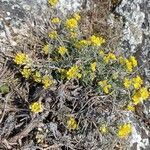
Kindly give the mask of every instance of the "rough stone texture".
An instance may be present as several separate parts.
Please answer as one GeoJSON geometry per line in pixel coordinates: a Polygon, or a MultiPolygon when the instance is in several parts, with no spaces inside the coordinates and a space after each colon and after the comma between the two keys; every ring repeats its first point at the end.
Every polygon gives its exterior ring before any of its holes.
{"type": "Polygon", "coordinates": [[[72,12],[77,10],[80,9],[82,4],[83,0],[60,0],[58,6],[57,6],[61,11],[61,13],[62,11],[64,15],[65,13],[65,15],[69,12],[71,12],[72,14],[72,12]]]}
{"type": "Polygon", "coordinates": [[[122,0],[121,4],[119,6],[116,10],[117,13],[123,17],[124,21],[123,36],[121,44],[122,50],[128,53],[129,52],[136,55],[138,58],[140,62],[140,64],[147,63],[145,66],[144,73],[143,73],[147,78],[149,81],[150,77],[150,65],[148,64],[149,58],[150,60],[150,41],[149,43],[150,37],[150,1],[148,0],[122,0]]]}
{"type": "MultiPolygon", "coordinates": [[[[30,20],[30,24],[34,27],[34,21],[35,19],[37,24],[38,20],[40,22],[45,20],[43,19],[49,19],[45,17],[51,15],[51,13],[48,6],[47,0],[0,0],[0,42],[1,50],[5,52],[5,48],[6,47],[2,46],[8,43],[7,37],[12,46],[16,46],[17,44],[16,39],[20,39],[29,35],[27,34],[28,30],[28,24],[30,20]],[[15,37],[14,35],[15,33],[15,37]]],[[[60,15],[66,15],[70,12],[76,11],[81,7],[82,3],[83,0],[59,0],[59,2],[57,6],[57,10],[60,11],[60,15]]],[[[39,23],[39,28],[40,26],[42,31],[42,26],[41,28],[42,23],[39,23]]]]}

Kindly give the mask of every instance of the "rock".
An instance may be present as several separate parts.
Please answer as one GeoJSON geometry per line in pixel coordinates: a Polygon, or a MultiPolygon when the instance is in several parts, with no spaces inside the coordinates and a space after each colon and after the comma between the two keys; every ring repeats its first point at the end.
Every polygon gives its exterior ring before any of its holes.
{"type": "Polygon", "coordinates": [[[65,15],[69,14],[68,13],[68,12],[72,12],[71,13],[76,11],[80,9],[82,4],[83,0],[60,0],[58,6],[57,6],[61,12],[65,15]]]}
{"type": "MultiPolygon", "coordinates": [[[[16,46],[17,44],[17,42],[13,39],[20,39],[26,36],[27,36],[28,26],[29,20],[31,24],[34,27],[35,22],[33,21],[35,20],[40,22],[38,26],[42,26],[42,24],[40,23],[46,20],[49,20],[49,18],[48,18],[51,14],[47,0],[33,0],[35,1],[30,0],[26,1],[22,0],[1,0],[0,3],[0,43],[5,45],[8,43],[8,39],[12,46],[16,46]],[[12,35],[12,33],[13,33],[18,36],[17,38],[12,35]]],[[[81,7],[82,3],[83,0],[59,0],[59,4],[58,2],[56,9],[60,12],[60,15],[66,15],[69,13],[67,12],[72,12],[76,11],[81,7]]],[[[2,51],[5,51],[5,49],[3,45],[2,51]]],[[[41,31],[42,29],[42,27],[41,27],[41,31]]]]}
{"type": "Polygon", "coordinates": [[[125,53],[129,55],[132,54],[136,55],[140,63],[140,65],[145,65],[142,73],[145,78],[146,76],[148,81],[150,78],[150,53],[150,41],[149,43],[150,35],[150,26],[149,28],[150,20],[150,1],[146,0],[122,0],[121,4],[116,8],[116,12],[123,17],[124,25],[123,32],[123,36],[121,40],[121,48],[125,53]]]}

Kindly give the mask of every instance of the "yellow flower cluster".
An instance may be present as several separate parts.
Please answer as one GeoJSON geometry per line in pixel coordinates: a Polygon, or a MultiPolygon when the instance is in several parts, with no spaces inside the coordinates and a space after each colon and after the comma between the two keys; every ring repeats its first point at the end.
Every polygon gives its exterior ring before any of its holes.
{"type": "Polygon", "coordinates": [[[68,49],[63,46],[60,46],[58,49],[58,53],[63,56],[65,54],[68,52],[68,49]]]}
{"type": "Polygon", "coordinates": [[[123,82],[124,85],[126,89],[130,88],[131,84],[132,84],[132,80],[131,80],[127,78],[125,78],[123,82]]]}
{"type": "Polygon", "coordinates": [[[58,35],[57,32],[58,31],[53,30],[55,31],[51,31],[48,36],[50,37],[48,38],[55,39],[56,39],[58,35]]]}
{"type": "Polygon", "coordinates": [[[109,63],[109,61],[113,61],[117,60],[115,54],[114,54],[110,52],[111,53],[109,53],[105,56],[103,57],[105,58],[103,58],[106,63],[109,63]]]}
{"type": "Polygon", "coordinates": [[[119,60],[120,64],[123,65],[125,64],[125,59],[121,56],[120,55],[119,60]]]}
{"type": "Polygon", "coordinates": [[[110,84],[109,85],[107,80],[106,80],[102,80],[104,81],[100,81],[99,80],[98,85],[100,85],[105,93],[108,94],[110,89],[111,89],[112,86],[110,84]]]}
{"type": "Polygon", "coordinates": [[[43,50],[42,48],[43,53],[47,55],[49,52],[50,48],[50,44],[46,44],[43,48],[43,50]]]}
{"type": "Polygon", "coordinates": [[[31,112],[36,113],[42,112],[43,110],[43,105],[39,102],[33,102],[29,107],[31,111],[31,112]]]}
{"type": "Polygon", "coordinates": [[[46,75],[45,75],[42,77],[41,73],[37,71],[33,74],[33,77],[34,81],[38,83],[42,83],[44,88],[45,89],[49,88],[54,82],[53,83],[53,79],[51,75],[50,76],[46,75]]]}
{"type": "Polygon", "coordinates": [[[139,89],[143,83],[143,81],[140,76],[137,75],[137,76],[132,79],[134,88],[137,89],[139,89]]]}
{"type": "Polygon", "coordinates": [[[139,75],[137,75],[137,76],[131,79],[127,78],[124,79],[123,83],[126,89],[130,88],[133,83],[133,86],[136,90],[140,88],[142,86],[143,82],[143,81],[139,75]]]}
{"type": "Polygon", "coordinates": [[[28,55],[27,55],[24,53],[18,52],[20,53],[17,53],[14,59],[14,62],[19,65],[23,65],[28,63],[29,62],[29,58],[28,55]]]}
{"type": "Polygon", "coordinates": [[[74,18],[70,18],[72,19],[67,19],[65,24],[66,26],[69,30],[73,30],[77,28],[78,27],[78,23],[76,19],[74,18]]]}
{"type": "Polygon", "coordinates": [[[98,54],[101,56],[104,56],[105,55],[104,50],[99,50],[98,54]]]}
{"type": "Polygon", "coordinates": [[[45,75],[44,77],[43,75],[42,81],[43,87],[46,89],[50,87],[53,83],[53,79],[52,76],[45,75]]]}
{"type": "Polygon", "coordinates": [[[81,17],[78,13],[74,13],[73,17],[69,19],[67,19],[65,25],[68,29],[72,31],[73,30],[77,28],[78,26],[78,21],[80,21],[81,17]]]}
{"type": "Polygon", "coordinates": [[[30,68],[24,67],[21,72],[21,74],[22,74],[24,78],[28,79],[31,75],[32,73],[30,68]]]}
{"type": "Polygon", "coordinates": [[[48,0],[48,3],[52,6],[56,6],[58,2],[58,0],[48,0]]]}
{"type": "Polygon", "coordinates": [[[135,108],[133,104],[131,103],[130,102],[127,106],[127,110],[130,111],[135,111],[135,108]]]}
{"type": "Polygon", "coordinates": [[[76,48],[80,49],[86,47],[84,46],[88,46],[89,45],[89,41],[85,40],[81,40],[77,42],[75,46],[76,46],[76,48]]]}
{"type": "Polygon", "coordinates": [[[132,64],[133,67],[136,67],[138,64],[136,58],[134,56],[130,56],[130,58],[129,59],[132,64]]]}
{"type": "Polygon", "coordinates": [[[132,131],[132,127],[130,123],[126,123],[124,124],[119,126],[118,134],[117,132],[118,137],[123,138],[127,137],[132,131]]]}
{"type": "Polygon", "coordinates": [[[52,23],[56,24],[60,23],[60,19],[57,17],[55,19],[54,17],[51,21],[52,23]]]}
{"type": "Polygon", "coordinates": [[[133,70],[132,62],[130,62],[127,58],[125,61],[127,71],[130,72],[134,71],[133,70]]]}
{"type": "Polygon", "coordinates": [[[137,65],[137,61],[134,56],[132,56],[128,59],[125,59],[125,62],[126,68],[128,72],[132,72],[134,67],[138,66],[137,65]]]}
{"type": "Polygon", "coordinates": [[[67,74],[67,79],[70,79],[68,80],[76,78],[81,78],[82,76],[80,72],[80,71],[79,67],[75,65],[76,66],[73,66],[68,70],[66,74],[67,74]]]}
{"type": "Polygon", "coordinates": [[[105,39],[104,38],[93,35],[92,35],[89,40],[92,46],[101,46],[104,42],[105,44],[105,39]]]}
{"type": "Polygon", "coordinates": [[[132,98],[134,104],[136,105],[143,101],[148,99],[149,95],[148,89],[145,87],[140,88],[138,91],[135,92],[132,98]]]}
{"type": "MultiPolygon", "coordinates": [[[[39,71],[35,71],[33,74],[31,69],[31,67],[30,69],[27,65],[29,64],[26,62],[29,62],[29,59],[27,55],[23,53],[19,53],[15,56],[14,61],[16,64],[20,64],[21,65],[26,64],[26,66],[24,66],[24,68],[20,71],[23,77],[27,79],[30,79],[28,78],[32,75],[33,78],[35,82],[40,83],[42,83],[44,88],[46,89],[50,86],[52,85],[53,81],[51,77],[47,76],[44,76],[42,79],[41,73],[39,71]]],[[[50,45],[46,45],[45,49],[48,49],[48,46],[50,45]]]]}
{"type": "Polygon", "coordinates": [[[94,62],[90,64],[91,69],[94,73],[96,70],[96,68],[97,64],[98,63],[94,62]]]}
{"type": "Polygon", "coordinates": [[[135,57],[134,56],[130,56],[130,58],[129,59],[125,58],[124,59],[121,55],[119,58],[119,60],[120,64],[125,65],[126,69],[129,73],[132,72],[134,67],[137,67],[138,63],[135,57]]]}
{"type": "Polygon", "coordinates": [[[67,127],[69,130],[73,130],[77,129],[78,126],[76,121],[74,117],[70,117],[67,121],[67,127]]]}

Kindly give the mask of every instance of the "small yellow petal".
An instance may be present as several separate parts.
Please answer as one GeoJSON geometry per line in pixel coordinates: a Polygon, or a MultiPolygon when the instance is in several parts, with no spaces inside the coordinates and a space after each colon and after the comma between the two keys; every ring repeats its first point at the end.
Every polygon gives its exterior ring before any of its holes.
{"type": "Polygon", "coordinates": [[[132,131],[132,127],[130,123],[126,123],[124,124],[119,126],[118,134],[117,132],[118,137],[123,138],[127,137],[132,131]]]}
{"type": "Polygon", "coordinates": [[[39,102],[36,102],[32,103],[29,107],[31,111],[31,112],[36,113],[42,112],[43,110],[43,105],[39,102]]]}

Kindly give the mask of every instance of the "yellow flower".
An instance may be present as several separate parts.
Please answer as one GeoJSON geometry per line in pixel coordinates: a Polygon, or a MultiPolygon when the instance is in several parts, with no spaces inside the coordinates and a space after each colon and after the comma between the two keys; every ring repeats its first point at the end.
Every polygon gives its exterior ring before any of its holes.
{"type": "Polygon", "coordinates": [[[127,106],[127,110],[130,111],[135,111],[135,108],[132,104],[128,104],[127,106]]]}
{"type": "Polygon", "coordinates": [[[109,92],[109,88],[110,90],[112,86],[110,84],[109,85],[107,80],[102,80],[104,81],[99,81],[98,84],[99,85],[103,88],[104,93],[108,94],[109,92]]]}
{"type": "Polygon", "coordinates": [[[123,138],[127,137],[132,131],[132,127],[130,123],[126,123],[120,126],[119,127],[118,134],[117,132],[118,137],[123,138]]]}
{"type": "Polygon", "coordinates": [[[109,88],[110,90],[112,86],[109,84],[110,85],[105,85],[107,86],[103,87],[103,91],[107,94],[109,93],[109,88]]]}
{"type": "Polygon", "coordinates": [[[48,44],[44,46],[42,50],[44,53],[45,54],[47,55],[49,53],[50,45],[51,44],[48,44]]]}
{"type": "Polygon", "coordinates": [[[143,101],[143,100],[147,100],[149,96],[149,93],[147,88],[145,87],[143,87],[137,91],[133,96],[132,99],[135,105],[136,105],[143,101]]]}
{"type": "Polygon", "coordinates": [[[104,54],[105,54],[103,50],[99,50],[99,54],[100,56],[104,56],[104,54]]]}
{"type": "Polygon", "coordinates": [[[63,46],[60,46],[58,49],[58,53],[63,56],[64,54],[68,52],[68,49],[63,46]]]}
{"type": "Polygon", "coordinates": [[[33,102],[29,107],[31,111],[31,112],[36,113],[42,112],[43,110],[43,105],[39,102],[33,102]]]}
{"type": "Polygon", "coordinates": [[[102,87],[106,86],[108,81],[106,80],[102,80],[104,81],[99,81],[98,84],[99,85],[102,87]]]}
{"type": "Polygon", "coordinates": [[[97,64],[98,63],[94,62],[90,64],[91,69],[94,73],[96,70],[96,68],[97,64]]]}
{"type": "Polygon", "coordinates": [[[109,63],[110,60],[114,60],[113,61],[117,60],[115,54],[111,53],[109,53],[103,58],[106,63],[109,63]]]}
{"type": "Polygon", "coordinates": [[[46,89],[50,87],[53,83],[53,81],[52,76],[45,75],[44,77],[43,75],[42,81],[43,87],[46,89]]]}
{"type": "Polygon", "coordinates": [[[60,23],[60,20],[57,16],[55,19],[54,17],[51,21],[51,22],[56,24],[60,23]]]}
{"type": "Polygon", "coordinates": [[[73,66],[68,70],[66,74],[67,74],[67,79],[81,78],[82,75],[80,73],[79,67],[75,65],[76,66],[73,66]]]}
{"type": "Polygon", "coordinates": [[[125,61],[125,59],[121,56],[120,55],[119,60],[120,64],[124,65],[125,61]]]}
{"type": "Polygon", "coordinates": [[[21,72],[21,74],[22,74],[24,78],[28,79],[30,77],[31,73],[31,69],[29,68],[25,68],[25,66],[21,72]]]}
{"type": "Polygon", "coordinates": [[[71,30],[74,29],[76,29],[78,26],[77,20],[73,18],[69,19],[67,19],[66,22],[66,27],[71,30]]]}
{"type": "Polygon", "coordinates": [[[128,72],[132,72],[134,67],[138,66],[137,65],[137,61],[134,56],[132,56],[128,59],[126,59],[122,60],[122,64],[126,63],[125,64],[126,68],[128,72]]]}
{"type": "Polygon", "coordinates": [[[132,62],[131,62],[127,59],[125,59],[126,68],[128,72],[132,72],[133,69],[132,62]]]}
{"type": "Polygon", "coordinates": [[[124,85],[126,89],[130,88],[131,84],[132,84],[132,80],[131,80],[127,78],[125,78],[123,82],[124,85]]]}
{"type": "Polygon", "coordinates": [[[91,45],[96,46],[101,46],[104,42],[105,44],[105,39],[101,38],[103,37],[98,37],[94,35],[93,34],[90,38],[91,45]]]}
{"type": "Polygon", "coordinates": [[[138,92],[134,94],[132,98],[134,104],[136,105],[140,103],[142,101],[140,92],[138,92]]]}
{"type": "Polygon", "coordinates": [[[137,75],[136,77],[132,79],[134,88],[137,89],[139,89],[143,83],[143,81],[140,76],[137,75]]]}
{"type": "Polygon", "coordinates": [[[73,130],[77,129],[78,126],[76,121],[75,118],[71,117],[67,120],[67,127],[70,131],[72,129],[73,130]]]}
{"type": "Polygon", "coordinates": [[[58,31],[51,31],[49,34],[49,38],[54,39],[56,39],[58,35],[57,32],[58,31]]]}
{"type": "Polygon", "coordinates": [[[14,62],[19,65],[21,65],[26,64],[29,60],[28,54],[27,56],[25,53],[20,53],[22,52],[18,53],[17,53],[14,59],[14,62]]]}
{"type": "Polygon", "coordinates": [[[108,56],[110,59],[111,60],[117,60],[115,54],[111,53],[109,53],[108,56]]]}
{"type": "Polygon", "coordinates": [[[129,59],[132,64],[133,67],[136,67],[138,64],[136,58],[134,56],[130,56],[130,59],[129,59]]]}
{"type": "Polygon", "coordinates": [[[48,3],[52,6],[53,6],[57,5],[58,1],[59,0],[48,0],[48,3]]]}
{"type": "Polygon", "coordinates": [[[81,48],[82,48],[89,45],[89,42],[86,40],[81,40],[77,42],[75,46],[80,49],[81,48]]]}
{"type": "Polygon", "coordinates": [[[78,22],[81,18],[81,16],[77,13],[76,12],[73,16],[78,22]]]}
{"type": "Polygon", "coordinates": [[[102,124],[99,128],[100,132],[103,134],[107,133],[108,132],[108,128],[106,124],[102,124]]]}
{"type": "Polygon", "coordinates": [[[42,78],[40,72],[36,71],[34,75],[33,76],[34,81],[40,83],[42,78]]]}
{"type": "Polygon", "coordinates": [[[139,91],[141,95],[141,99],[143,100],[147,100],[149,96],[149,93],[147,88],[146,87],[142,87],[139,91]]]}
{"type": "Polygon", "coordinates": [[[107,56],[104,56],[103,60],[104,60],[106,64],[108,64],[110,60],[111,59],[107,56]]]}

